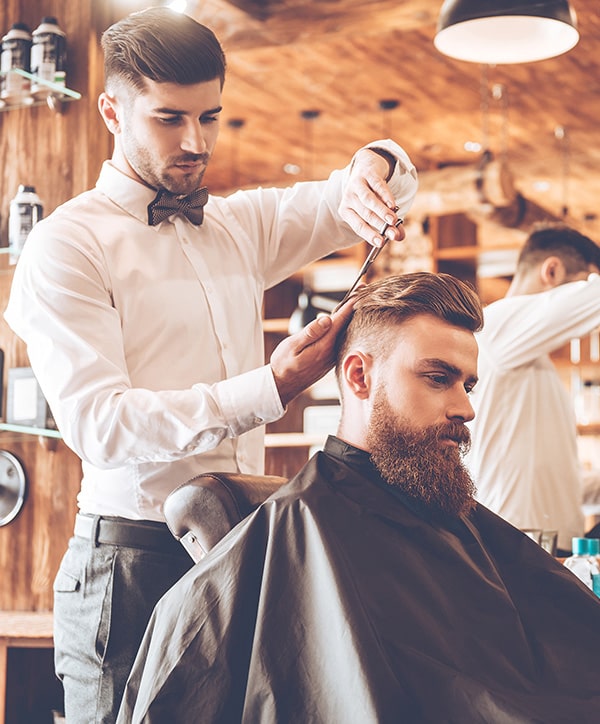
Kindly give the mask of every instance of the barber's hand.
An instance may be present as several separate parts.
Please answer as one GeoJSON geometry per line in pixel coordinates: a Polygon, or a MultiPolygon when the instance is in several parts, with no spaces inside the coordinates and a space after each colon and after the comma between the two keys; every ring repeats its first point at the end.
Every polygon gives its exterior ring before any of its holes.
{"type": "Polygon", "coordinates": [[[344,190],[338,211],[343,220],[354,230],[356,234],[374,246],[379,247],[387,240],[402,241],[406,235],[402,226],[393,226],[399,218],[394,210],[396,206],[395,198],[386,181],[390,170],[388,161],[378,154],[366,148],[358,151],[354,158],[348,182],[344,190]]]}
{"type": "Polygon", "coordinates": [[[283,406],[287,406],[294,398],[325,375],[335,364],[335,345],[337,337],[349,322],[353,308],[353,301],[351,297],[339,310],[329,315],[322,315],[298,332],[284,339],[274,350],[270,359],[270,363],[283,406]]]}

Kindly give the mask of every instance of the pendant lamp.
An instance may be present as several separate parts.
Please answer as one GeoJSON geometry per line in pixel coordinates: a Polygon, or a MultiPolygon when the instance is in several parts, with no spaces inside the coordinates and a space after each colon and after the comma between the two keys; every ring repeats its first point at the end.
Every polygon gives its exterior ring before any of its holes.
{"type": "Polygon", "coordinates": [[[571,50],[579,40],[576,17],[567,0],[445,0],[440,11],[434,45],[442,53],[455,59],[485,64],[506,64],[532,62],[557,56],[571,50]]]}

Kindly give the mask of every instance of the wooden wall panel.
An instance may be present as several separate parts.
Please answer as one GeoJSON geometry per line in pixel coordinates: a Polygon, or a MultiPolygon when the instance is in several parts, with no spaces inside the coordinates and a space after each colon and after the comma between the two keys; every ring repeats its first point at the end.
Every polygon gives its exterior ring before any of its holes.
{"type": "Polygon", "coordinates": [[[64,113],[55,113],[44,105],[0,113],[0,191],[0,231],[3,245],[7,244],[7,225],[9,202],[16,192],[19,183],[29,183],[34,185],[43,202],[46,216],[61,203],[93,184],[103,159],[109,155],[112,148],[111,139],[97,111],[97,96],[102,84],[102,71],[99,48],[99,35],[110,20],[110,3],[97,3],[92,0],[53,2],[42,0],[21,1],[20,3],[8,2],[0,11],[0,29],[6,29],[17,19],[25,22],[34,30],[43,15],[55,14],[67,37],[67,85],[83,94],[81,100],[64,104],[64,113]],[[94,78],[89,75],[90,67],[94,72],[94,78]]]}
{"type": "MultiPolygon", "coordinates": [[[[81,93],[83,99],[65,104],[63,113],[55,113],[46,106],[0,112],[0,246],[6,246],[9,203],[20,183],[34,184],[43,202],[45,215],[73,196],[94,185],[102,161],[112,153],[112,138],[106,130],[97,110],[97,97],[102,88],[102,66],[99,40],[101,32],[112,22],[126,13],[118,2],[99,2],[95,0],[7,0],[0,7],[0,31],[3,35],[14,21],[23,21],[33,30],[44,15],[55,15],[67,38],[68,60],[67,85],[81,93]]],[[[29,491],[27,502],[18,517],[0,530],[0,610],[50,610],[52,606],[52,582],[72,529],[81,474],[80,460],[61,440],[40,442],[38,438],[0,431],[0,447],[14,453],[24,464],[28,475],[29,491]]],[[[11,332],[4,320],[0,317],[0,346],[5,352],[4,390],[7,368],[28,365],[25,347],[11,332]]],[[[12,276],[6,255],[0,255],[0,312],[6,307],[12,276]]]]}

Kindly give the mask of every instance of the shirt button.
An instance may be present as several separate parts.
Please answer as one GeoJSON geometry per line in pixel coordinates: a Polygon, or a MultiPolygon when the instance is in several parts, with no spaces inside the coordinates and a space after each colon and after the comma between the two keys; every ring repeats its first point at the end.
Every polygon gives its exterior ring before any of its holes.
{"type": "Polygon", "coordinates": [[[263,419],[259,417],[254,417],[253,420],[254,424],[259,425],[264,423],[264,419],[263,419]]]}

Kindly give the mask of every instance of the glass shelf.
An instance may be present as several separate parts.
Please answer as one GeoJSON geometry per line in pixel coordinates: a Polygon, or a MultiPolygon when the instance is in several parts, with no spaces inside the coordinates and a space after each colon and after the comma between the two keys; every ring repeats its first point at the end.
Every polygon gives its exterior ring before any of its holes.
{"type": "Polygon", "coordinates": [[[30,96],[23,101],[16,103],[7,103],[0,99],[0,112],[42,105],[46,104],[53,110],[57,110],[57,105],[62,103],[81,99],[81,94],[60,84],[55,83],[41,78],[24,70],[17,68],[4,71],[0,71],[0,77],[10,74],[14,74],[22,76],[48,89],[49,93],[40,97],[30,96]]]}
{"type": "Polygon", "coordinates": [[[34,426],[27,426],[10,423],[0,422],[0,431],[13,432],[27,435],[31,435],[54,438],[58,439],[62,439],[61,433],[57,430],[36,427],[34,426]]]}

